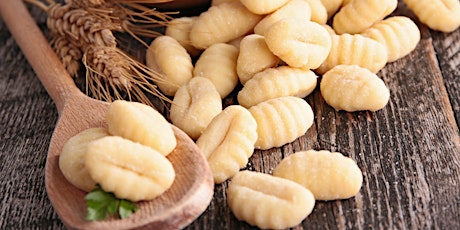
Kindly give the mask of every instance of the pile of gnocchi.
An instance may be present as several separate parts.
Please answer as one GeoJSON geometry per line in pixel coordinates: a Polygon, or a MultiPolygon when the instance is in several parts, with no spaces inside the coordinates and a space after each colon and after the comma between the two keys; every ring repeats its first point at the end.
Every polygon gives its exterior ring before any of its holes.
{"type": "MultiPolygon", "coordinates": [[[[213,0],[209,9],[198,16],[176,18],[169,22],[164,35],[155,39],[146,52],[146,65],[163,74],[164,79],[156,84],[162,92],[174,98],[169,113],[171,122],[186,132],[196,143],[208,160],[216,184],[231,179],[227,193],[229,207],[237,218],[260,228],[288,228],[297,225],[310,214],[316,200],[333,200],[350,198],[358,193],[363,179],[362,172],[354,161],[337,152],[307,150],[295,153],[282,160],[274,170],[272,175],[240,170],[245,167],[255,149],[265,150],[287,144],[304,135],[313,123],[314,115],[310,106],[303,98],[309,95],[319,85],[320,92],[326,103],[335,109],[349,112],[366,110],[376,111],[385,107],[390,98],[390,92],[384,82],[377,74],[387,63],[396,61],[414,50],[420,40],[420,31],[414,21],[405,16],[389,16],[397,8],[398,0],[213,0]],[[235,90],[239,83],[243,87],[237,93],[238,104],[223,108],[221,100],[235,90]]],[[[433,29],[448,32],[455,30],[460,26],[460,3],[456,0],[403,0],[421,21],[433,29]]]]}
{"type": "Polygon", "coordinates": [[[170,124],[161,114],[151,107],[142,103],[117,100],[110,105],[106,118],[108,128],[89,128],[70,138],[64,145],[59,158],[59,167],[64,176],[72,185],[86,192],[93,190],[98,183],[104,191],[111,192],[119,199],[126,199],[134,202],[138,201],[151,200],[159,196],[172,186],[175,178],[175,171],[172,164],[166,156],[174,150],[177,144],[175,135],[170,124]]]}
{"type": "MultiPolygon", "coordinates": [[[[216,184],[229,180],[227,200],[230,209],[238,219],[263,229],[289,228],[298,225],[312,212],[316,200],[336,200],[352,198],[360,191],[364,175],[354,160],[337,152],[308,150],[295,152],[282,160],[270,174],[243,170],[255,150],[264,150],[285,145],[304,135],[314,122],[314,112],[304,99],[318,87],[326,103],[335,109],[349,112],[366,110],[377,111],[385,107],[390,98],[390,93],[384,82],[377,74],[386,64],[404,57],[415,49],[420,40],[420,32],[413,20],[405,16],[389,16],[397,8],[398,0],[213,0],[209,9],[197,16],[175,18],[167,26],[164,35],[153,40],[146,52],[146,65],[164,76],[155,83],[164,94],[173,98],[169,112],[170,121],[193,139],[206,158],[216,184]],[[222,100],[236,90],[240,83],[242,89],[237,92],[238,103],[224,108],[222,100]]],[[[174,179],[174,171],[164,156],[174,147],[174,135],[162,133],[168,129],[165,118],[142,105],[115,101],[108,115],[109,130],[100,129],[88,130],[71,139],[65,146],[60,158],[61,169],[68,180],[77,187],[87,191],[96,183],[120,196],[134,201],[154,198],[167,189],[174,179]],[[150,167],[162,167],[163,174],[150,176],[160,180],[162,186],[150,187],[144,183],[135,190],[141,194],[133,194],[120,188],[105,170],[116,163],[127,162],[123,167],[136,171],[136,156],[127,150],[136,148],[151,155],[152,159],[140,159],[150,167]],[[122,122],[131,120],[135,113],[155,117],[151,122],[135,125],[136,131],[122,122]],[[101,153],[103,146],[116,155],[106,160],[101,153]],[[148,129],[160,122],[163,128],[148,129]],[[161,135],[156,134],[153,130],[161,130],[161,135]],[[126,156],[118,153],[128,151],[126,156]],[[73,150],[78,154],[69,154],[73,150]]],[[[456,0],[403,0],[421,21],[433,29],[445,32],[456,30],[460,25],[460,2],[456,0]]],[[[128,179],[133,175],[123,175],[128,179]]]]}
{"type": "MultiPolygon", "coordinates": [[[[240,170],[245,167],[255,149],[265,150],[287,144],[304,135],[313,123],[314,115],[310,106],[303,98],[307,96],[319,85],[320,92],[326,103],[335,109],[349,112],[366,110],[374,112],[385,107],[390,98],[390,92],[385,83],[377,74],[387,63],[396,61],[414,50],[420,40],[420,32],[415,22],[407,16],[389,16],[397,8],[398,0],[213,0],[209,9],[198,16],[176,18],[169,22],[164,35],[154,40],[146,52],[146,65],[163,74],[165,80],[158,84],[161,91],[173,98],[170,114],[171,122],[186,132],[197,144],[207,158],[216,184],[231,179],[227,191],[228,205],[238,219],[261,228],[287,228],[295,226],[308,216],[314,206],[315,200],[333,200],[350,198],[358,193],[363,179],[362,172],[353,160],[335,152],[307,150],[295,153],[282,160],[271,175],[240,170]],[[239,83],[243,86],[237,93],[238,104],[223,108],[221,100],[234,91],[239,83]]],[[[460,27],[460,3],[456,0],[403,0],[422,22],[432,29],[449,32],[460,27]]]]}

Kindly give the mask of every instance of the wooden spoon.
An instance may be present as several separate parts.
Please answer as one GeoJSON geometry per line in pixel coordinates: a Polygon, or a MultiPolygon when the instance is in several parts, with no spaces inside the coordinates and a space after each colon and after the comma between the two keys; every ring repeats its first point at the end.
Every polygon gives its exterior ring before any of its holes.
{"type": "Polygon", "coordinates": [[[70,137],[87,128],[105,126],[105,115],[109,105],[108,103],[92,99],[83,94],[76,86],[43,35],[21,0],[0,0],[0,12],[10,31],[57,107],[59,118],[52,136],[47,157],[45,179],[47,194],[60,218],[69,229],[131,229],[135,228],[162,229],[179,229],[188,225],[206,210],[212,198],[214,185],[211,173],[204,157],[192,140],[180,130],[173,126],[178,143],[177,147],[168,157],[171,161],[176,171],[176,178],[171,188],[159,197],[151,201],[138,203],[139,210],[127,219],[122,220],[113,218],[102,221],[89,222],[85,220],[86,208],[84,197],[86,193],[73,186],[64,178],[58,166],[58,159],[63,145],[70,137]]]}

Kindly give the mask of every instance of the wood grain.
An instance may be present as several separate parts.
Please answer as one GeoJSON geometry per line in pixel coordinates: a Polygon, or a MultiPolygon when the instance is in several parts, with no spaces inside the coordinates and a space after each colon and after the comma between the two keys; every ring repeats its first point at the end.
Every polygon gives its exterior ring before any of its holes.
{"type": "MultiPolygon", "coordinates": [[[[325,104],[318,90],[306,98],[315,113],[315,124],[306,134],[291,144],[266,151],[256,151],[246,168],[252,170],[270,173],[282,158],[298,150],[311,149],[324,149],[342,152],[356,160],[364,174],[363,188],[356,197],[342,201],[318,202],[312,214],[294,229],[460,229],[460,88],[458,80],[460,76],[460,29],[448,34],[429,30],[417,20],[401,2],[395,15],[407,15],[415,20],[422,32],[422,40],[414,52],[400,60],[389,64],[378,74],[390,88],[391,96],[389,104],[383,109],[374,113],[368,112],[337,112],[325,104]]],[[[4,22],[0,21],[0,108],[0,178],[0,201],[0,229],[22,229],[26,228],[57,229],[63,228],[46,195],[44,184],[44,166],[47,148],[57,116],[53,103],[40,84],[5,27],[4,22]]],[[[227,182],[215,187],[213,200],[204,214],[186,229],[253,229],[253,227],[237,220],[227,208],[225,192],[227,182]]],[[[43,29],[43,13],[31,8],[43,29]]],[[[236,102],[233,95],[223,101],[227,105],[236,102]]]]}

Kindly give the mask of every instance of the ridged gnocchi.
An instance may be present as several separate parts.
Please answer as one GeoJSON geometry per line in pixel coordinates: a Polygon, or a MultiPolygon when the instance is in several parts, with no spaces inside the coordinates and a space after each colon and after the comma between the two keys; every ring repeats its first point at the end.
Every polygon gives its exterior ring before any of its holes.
{"type": "Polygon", "coordinates": [[[376,41],[358,34],[353,35],[349,34],[343,34],[341,35],[332,36],[332,42],[331,49],[326,59],[319,68],[315,69],[316,73],[323,74],[335,66],[340,65],[358,65],[369,70],[374,73],[376,73],[382,69],[386,65],[388,58],[387,50],[385,46],[379,42],[376,41]]]}
{"type": "Polygon", "coordinates": [[[155,82],[163,93],[169,96],[173,96],[179,87],[188,82],[192,77],[193,66],[191,58],[187,51],[178,41],[171,37],[167,36],[160,36],[153,40],[147,50],[146,57],[146,65],[156,71],[163,74],[162,75],[164,79],[158,80],[155,82]]]}
{"type": "Polygon", "coordinates": [[[289,2],[274,12],[264,17],[260,22],[255,25],[254,29],[254,33],[264,36],[265,32],[275,23],[282,19],[289,18],[298,18],[303,20],[307,20],[307,21],[311,19],[311,9],[309,3],[304,0],[290,0],[289,2]]]}
{"type": "Polygon", "coordinates": [[[108,131],[104,128],[91,128],[84,130],[69,139],[64,145],[61,153],[59,157],[59,167],[61,171],[64,176],[71,184],[80,189],[84,191],[88,192],[96,187],[96,183],[91,177],[88,171],[85,166],[85,156],[87,147],[90,142],[109,135],[108,131]]]}
{"type": "Polygon", "coordinates": [[[247,108],[255,105],[267,100],[274,98],[286,96],[294,96],[302,98],[306,97],[309,94],[315,89],[317,82],[317,77],[313,71],[285,66],[279,66],[281,67],[267,69],[264,71],[257,73],[253,78],[249,80],[239,92],[237,96],[239,104],[247,108]]]}
{"type": "Polygon", "coordinates": [[[257,128],[258,138],[255,144],[256,149],[266,150],[275,147],[279,147],[293,141],[306,133],[313,123],[314,116],[310,105],[303,99],[291,96],[286,96],[267,100],[249,108],[249,110],[257,122],[257,128]]]}
{"type": "Polygon", "coordinates": [[[325,101],[336,110],[342,110],[350,112],[365,110],[376,111],[382,109],[388,102],[391,94],[382,79],[367,69],[354,65],[339,65],[324,74],[320,83],[320,91],[325,101]]]}
{"type": "Polygon", "coordinates": [[[269,14],[281,7],[285,4],[292,0],[266,0],[262,1],[248,0],[240,0],[243,5],[250,11],[253,13],[258,14],[269,14]]]}
{"type": "Polygon", "coordinates": [[[270,51],[266,44],[265,39],[263,36],[256,34],[252,34],[246,36],[241,40],[240,45],[236,68],[238,77],[240,82],[244,84],[250,79],[257,73],[262,71],[268,68],[274,67],[280,62],[279,58],[270,51]]]}
{"type": "Polygon", "coordinates": [[[360,33],[370,27],[375,23],[383,19],[395,10],[397,6],[398,2],[397,0],[353,0],[348,4],[344,5],[337,13],[333,18],[332,26],[337,33],[338,34],[346,34],[344,33],[355,34],[360,33]]]}
{"type": "Polygon", "coordinates": [[[238,77],[236,68],[238,56],[238,49],[232,45],[224,43],[216,43],[205,49],[195,64],[195,67],[193,71],[193,76],[199,76],[207,78],[214,84],[221,97],[222,98],[226,97],[235,87],[238,83],[239,78],[238,77]]]}
{"type": "Polygon", "coordinates": [[[331,37],[327,30],[319,24],[314,22],[292,18],[287,19],[282,19],[271,26],[265,33],[265,38],[267,45],[271,51],[290,66],[299,68],[312,69],[318,68],[328,56],[331,49],[331,37]]]}
{"type": "Polygon", "coordinates": [[[360,34],[362,35],[371,38],[385,45],[387,49],[388,57],[388,62],[392,62],[397,60],[403,57],[413,51],[416,47],[420,40],[420,31],[417,26],[410,18],[403,16],[394,16],[381,21],[375,24],[360,34]]]}
{"type": "Polygon", "coordinates": [[[108,128],[108,132],[112,135],[116,135],[150,147],[166,156],[175,148],[177,143],[172,127],[163,116],[163,115],[150,106],[136,102],[131,102],[120,100],[116,100],[110,104],[106,117],[108,128]]]}
{"type": "Polygon", "coordinates": [[[272,175],[291,180],[298,183],[308,189],[312,192],[316,200],[330,200],[347,199],[356,195],[359,191],[362,185],[363,177],[361,170],[353,159],[345,156],[338,152],[332,152],[325,150],[318,151],[312,150],[297,152],[286,157],[275,167],[272,175]]]}
{"type": "Polygon", "coordinates": [[[175,171],[170,161],[164,156],[152,148],[123,138],[118,136],[107,136],[91,142],[87,148],[87,152],[85,156],[85,165],[92,178],[102,187],[104,191],[113,192],[117,198],[133,201],[150,200],[160,195],[172,186],[175,176],[175,171]]]}
{"type": "Polygon", "coordinates": [[[307,189],[299,184],[289,180],[267,174],[245,170],[238,173],[232,178],[227,190],[227,201],[231,211],[238,220],[245,221],[251,225],[256,226],[262,229],[283,229],[293,227],[301,223],[313,210],[315,203],[315,199],[312,193],[307,189]]]}
{"type": "Polygon", "coordinates": [[[451,32],[455,30],[460,27],[460,2],[457,0],[404,0],[404,2],[414,13],[421,22],[427,25],[431,29],[440,31],[445,32],[451,32]]]}
{"type": "Polygon", "coordinates": [[[212,6],[206,11],[200,14],[197,20],[194,22],[190,32],[190,38],[192,45],[200,49],[205,49],[215,43],[225,43],[246,34],[253,29],[254,26],[262,19],[262,15],[257,15],[251,12],[239,1],[235,1],[231,2],[226,2],[212,6]]]}
{"type": "Polygon", "coordinates": [[[195,140],[197,139],[206,128],[213,118],[222,111],[222,101],[220,95],[213,84],[209,79],[202,77],[193,77],[187,84],[183,86],[177,91],[171,104],[170,115],[171,122],[186,133],[190,137],[195,140]]]}
{"type": "Polygon", "coordinates": [[[230,105],[223,110],[220,114],[216,116],[205,130],[201,136],[196,142],[198,147],[206,157],[212,173],[215,183],[221,183],[234,175],[247,164],[254,151],[254,144],[257,139],[257,123],[248,110],[239,105],[230,105]]]}
{"type": "Polygon", "coordinates": [[[200,52],[200,50],[191,45],[190,36],[190,31],[192,26],[194,22],[197,18],[197,16],[193,16],[195,17],[183,17],[175,18],[169,21],[165,30],[165,35],[173,38],[177,40],[187,51],[192,57],[198,56],[200,52]]]}

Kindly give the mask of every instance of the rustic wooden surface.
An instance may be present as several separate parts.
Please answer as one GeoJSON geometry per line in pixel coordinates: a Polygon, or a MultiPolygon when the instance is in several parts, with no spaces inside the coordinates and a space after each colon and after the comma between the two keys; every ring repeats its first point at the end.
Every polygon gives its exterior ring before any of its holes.
{"type": "MultiPolygon", "coordinates": [[[[266,151],[256,151],[246,169],[269,173],[282,158],[296,151],[310,149],[323,149],[341,152],[357,161],[364,174],[364,181],[360,193],[352,199],[317,203],[312,214],[294,229],[460,229],[460,135],[459,131],[460,115],[460,29],[450,34],[433,31],[416,21],[422,33],[422,39],[414,52],[402,59],[388,65],[378,74],[390,88],[391,96],[389,104],[382,110],[375,112],[337,112],[325,104],[318,90],[306,98],[315,112],[315,124],[306,134],[291,144],[266,151]]],[[[0,18],[0,229],[62,229],[63,225],[47,198],[44,180],[46,154],[53,129],[57,119],[56,108],[37,78],[0,18]]],[[[225,198],[226,183],[216,186],[214,198],[206,211],[187,229],[253,229],[248,225],[235,219],[229,210],[225,198]]],[[[45,14],[35,7],[30,9],[45,32],[45,14]]],[[[414,16],[400,3],[396,15],[414,16]]],[[[235,98],[228,98],[224,102],[233,103],[235,98]]]]}

